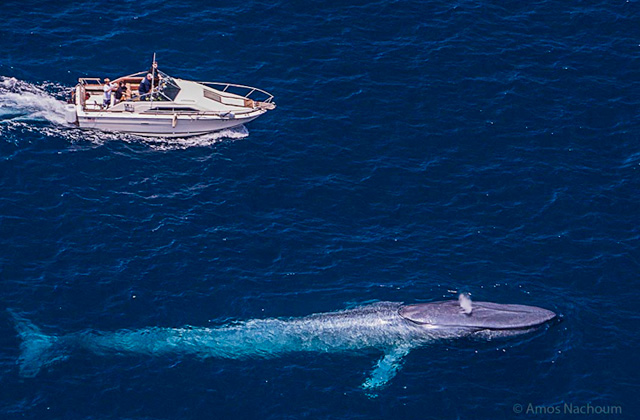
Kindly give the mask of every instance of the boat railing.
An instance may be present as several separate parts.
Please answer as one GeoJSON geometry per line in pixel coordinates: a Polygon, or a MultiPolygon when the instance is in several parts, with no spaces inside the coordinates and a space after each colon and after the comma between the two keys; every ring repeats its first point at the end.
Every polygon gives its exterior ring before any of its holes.
{"type": "Polygon", "coordinates": [[[171,99],[161,91],[155,90],[157,91],[147,93],[142,95],[136,96],[129,100],[127,101],[131,101],[134,99],[137,101],[151,101],[152,98],[154,102],[155,101],[171,101],[171,99]]]}
{"type": "MultiPolygon", "coordinates": [[[[269,103],[273,101],[274,96],[265,90],[249,86],[237,84],[221,82],[206,82],[198,81],[197,83],[210,87],[224,93],[229,93],[228,97],[233,97],[235,95],[248,99],[259,100],[262,102],[269,103]],[[261,99],[256,97],[260,95],[264,96],[261,99]]],[[[100,85],[101,83],[99,78],[80,78],[80,82],[84,84],[96,84],[100,85]]],[[[146,71],[142,71],[122,77],[115,80],[143,77],[148,73],[146,71]]],[[[172,77],[158,69],[157,73],[160,78],[171,79],[172,77]]]]}
{"type": "Polygon", "coordinates": [[[274,96],[265,90],[249,86],[237,84],[218,82],[205,82],[199,81],[198,83],[216,90],[224,94],[219,96],[230,98],[236,98],[239,96],[245,99],[252,100],[256,102],[268,103],[272,103],[274,96]]]}
{"type": "Polygon", "coordinates": [[[80,83],[85,86],[88,85],[94,85],[96,86],[101,85],[103,84],[100,78],[79,78],[79,83],[80,83]]]}

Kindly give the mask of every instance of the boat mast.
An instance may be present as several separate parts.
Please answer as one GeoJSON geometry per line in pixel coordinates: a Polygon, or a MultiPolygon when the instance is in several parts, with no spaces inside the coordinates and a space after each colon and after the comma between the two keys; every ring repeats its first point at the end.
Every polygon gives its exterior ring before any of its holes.
{"type": "Polygon", "coordinates": [[[156,53],[155,51],[153,55],[152,66],[152,74],[151,89],[150,94],[151,92],[150,107],[152,107],[153,103],[153,99],[154,95],[153,90],[154,90],[155,72],[155,67],[154,65],[156,61],[156,53]]]}

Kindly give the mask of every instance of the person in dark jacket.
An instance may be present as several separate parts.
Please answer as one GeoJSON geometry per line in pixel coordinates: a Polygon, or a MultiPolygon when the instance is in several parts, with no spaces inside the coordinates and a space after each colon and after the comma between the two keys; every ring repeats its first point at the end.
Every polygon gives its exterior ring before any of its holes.
{"type": "Polygon", "coordinates": [[[143,79],[140,83],[139,86],[138,91],[141,97],[141,100],[148,100],[149,95],[145,96],[142,96],[148,94],[151,90],[151,85],[152,77],[153,77],[151,73],[148,73],[143,79]]]}

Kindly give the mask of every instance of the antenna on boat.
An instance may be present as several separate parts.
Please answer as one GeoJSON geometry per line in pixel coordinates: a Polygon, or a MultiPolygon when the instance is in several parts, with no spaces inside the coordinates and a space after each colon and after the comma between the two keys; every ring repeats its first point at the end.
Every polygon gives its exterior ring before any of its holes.
{"type": "Polygon", "coordinates": [[[151,93],[150,105],[152,108],[154,93],[153,94],[155,78],[156,65],[155,67],[156,59],[156,52],[154,52],[153,57],[152,64],[151,69],[152,67],[152,75],[151,88],[150,95],[151,93]]]}

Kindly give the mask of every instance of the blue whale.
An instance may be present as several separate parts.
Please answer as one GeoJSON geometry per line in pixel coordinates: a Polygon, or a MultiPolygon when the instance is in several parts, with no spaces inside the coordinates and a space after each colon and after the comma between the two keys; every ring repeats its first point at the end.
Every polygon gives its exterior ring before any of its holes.
{"type": "Polygon", "coordinates": [[[387,384],[396,374],[404,357],[413,349],[437,340],[472,336],[487,339],[524,334],[540,327],[557,317],[555,313],[538,307],[484,302],[472,302],[462,294],[458,301],[453,300],[409,305],[393,302],[380,302],[342,311],[315,314],[299,318],[286,318],[256,319],[207,328],[192,327],[174,328],[151,327],[138,330],[122,330],[113,332],[83,331],[62,335],[46,335],[28,320],[11,311],[18,333],[22,340],[18,363],[21,377],[34,377],[43,367],[64,359],[75,349],[82,349],[100,355],[129,354],[161,355],[172,354],[188,354],[203,358],[225,358],[230,359],[279,357],[294,352],[345,352],[362,349],[377,349],[383,354],[362,386],[367,392],[387,384]]]}

